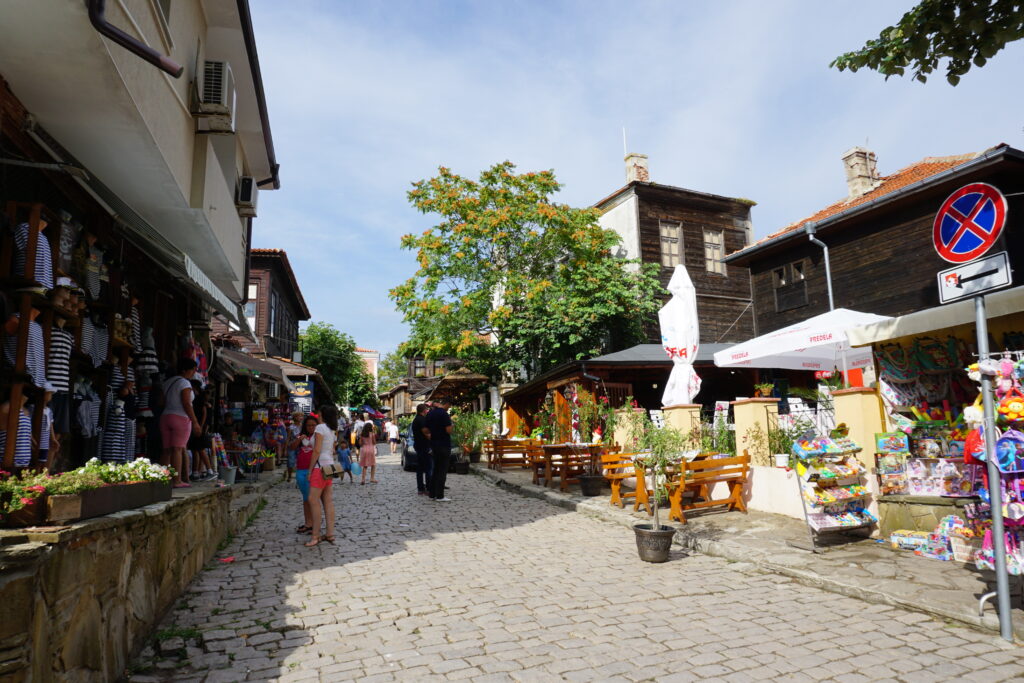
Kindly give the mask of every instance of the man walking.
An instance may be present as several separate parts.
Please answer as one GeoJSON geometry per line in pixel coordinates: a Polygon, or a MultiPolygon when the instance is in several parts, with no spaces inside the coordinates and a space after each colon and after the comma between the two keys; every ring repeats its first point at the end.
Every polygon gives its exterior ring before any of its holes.
{"type": "Polygon", "coordinates": [[[430,451],[430,443],[424,433],[425,418],[430,408],[426,403],[417,405],[416,413],[410,429],[412,446],[416,453],[416,480],[418,495],[428,495],[432,471],[432,457],[430,451]]]}
{"type": "Polygon", "coordinates": [[[452,423],[448,410],[451,402],[447,399],[435,400],[434,407],[426,416],[422,433],[429,439],[433,462],[433,470],[430,480],[429,495],[431,499],[441,502],[451,502],[444,492],[451,451],[451,439],[452,423]]]}

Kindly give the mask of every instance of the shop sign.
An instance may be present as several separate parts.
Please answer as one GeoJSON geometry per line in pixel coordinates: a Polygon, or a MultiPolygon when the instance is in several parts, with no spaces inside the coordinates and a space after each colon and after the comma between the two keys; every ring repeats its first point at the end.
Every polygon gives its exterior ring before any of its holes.
{"type": "Polygon", "coordinates": [[[314,387],[312,382],[308,381],[293,381],[294,390],[291,394],[291,399],[298,409],[306,413],[311,412],[314,401],[314,387]]]}
{"type": "Polygon", "coordinates": [[[1012,276],[1007,252],[1002,251],[964,265],[958,266],[938,273],[938,282],[940,303],[944,304],[964,298],[983,294],[989,291],[1012,285],[1012,276]]]}
{"type": "Polygon", "coordinates": [[[957,190],[947,198],[938,211],[933,224],[933,244],[939,256],[950,263],[963,264],[982,257],[997,241],[1005,225],[1007,210],[1007,201],[998,189],[986,183],[972,183],[957,190]]]}
{"type": "Polygon", "coordinates": [[[833,371],[817,371],[814,373],[815,379],[828,379],[833,377],[834,373],[833,371]]]}

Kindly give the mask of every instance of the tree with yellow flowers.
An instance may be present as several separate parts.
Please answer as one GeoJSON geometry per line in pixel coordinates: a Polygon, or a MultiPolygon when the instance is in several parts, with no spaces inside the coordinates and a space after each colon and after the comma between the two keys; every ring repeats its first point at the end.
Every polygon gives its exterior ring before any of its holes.
{"type": "Polygon", "coordinates": [[[437,224],[418,235],[404,235],[401,247],[416,252],[419,268],[409,280],[389,292],[412,329],[403,351],[406,355],[453,356],[464,359],[471,368],[494,378],[532,376],[562,362],[588,357],[612,349],[626,347],[643,340],[643,324],[659,309],[657,267],[615,257],[613,252],[620,239],[615,232],[599,227],[597,210],[574,208],[551,200],[560,187],[552,171],[517,173],[515,165],[506,161],[484,170],[476,182],[441,167],[435,177],[415,183],[407,198],[421,213],[437,216],[437,224]]]}

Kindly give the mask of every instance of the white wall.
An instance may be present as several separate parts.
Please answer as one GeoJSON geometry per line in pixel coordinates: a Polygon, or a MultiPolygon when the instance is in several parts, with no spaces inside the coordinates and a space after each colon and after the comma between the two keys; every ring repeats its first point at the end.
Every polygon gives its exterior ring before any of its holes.
{"type": "Polygon", "coordinates": [[[630,259],[640,259],[640,247],[637,198],[635,194],[630,192],[620,198],[599,217],[599,224],[604,228],[614,230],[622,237],[619,256],[630,259]]]}

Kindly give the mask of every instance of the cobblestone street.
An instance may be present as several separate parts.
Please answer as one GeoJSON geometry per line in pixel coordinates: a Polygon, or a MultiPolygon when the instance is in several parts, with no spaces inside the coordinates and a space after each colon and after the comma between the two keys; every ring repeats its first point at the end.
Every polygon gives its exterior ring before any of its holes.
{"type": "Polygon", "coordinates": [[[638,560],[632,531],[500,490],[476,476],[449,476],[451,503],[435,503],[415,494],[414,475],[400,471],[396,457],[384,457],[378,485],[334,484],[339,523],[336,543],[306,549],[294,529],[301,521],[299,494],[289,483],[271,489],[266,507],[244,533],[221,550],[158,628],[156,643],[135,663],[132,680],[462,680],[487,681],[764,680],[909,681],[1022,679],[1021,650],[990,635],[936,621],[924,615],[843,597],[717,558],[676,553],[666,565],[648,565],[638,560]]]}

